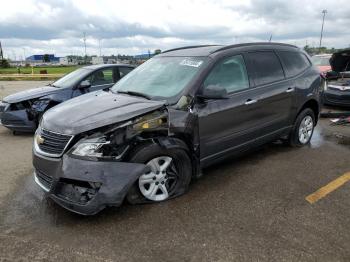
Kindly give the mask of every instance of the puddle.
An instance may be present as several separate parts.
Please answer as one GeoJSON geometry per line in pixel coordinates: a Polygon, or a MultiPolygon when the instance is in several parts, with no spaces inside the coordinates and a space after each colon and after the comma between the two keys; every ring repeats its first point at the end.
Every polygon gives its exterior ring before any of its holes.
{"type": "Polygon", "coordinates": [[[320,147],[324,144],[325,140],[325,139],[322,134],[320,129],[319,128],[315,128],[313,135],[311,139],[310,144],[312,148],[316,148],[320,147]]]}

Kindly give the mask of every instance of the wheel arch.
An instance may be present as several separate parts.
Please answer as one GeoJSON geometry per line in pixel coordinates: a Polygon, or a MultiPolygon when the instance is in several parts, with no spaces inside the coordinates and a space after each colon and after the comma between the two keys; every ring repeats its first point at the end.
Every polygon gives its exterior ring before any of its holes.
{"type": "Polygon", "coordinates": [[[301,107],[298,112],[296,116],[297,117],[304,109],[309,108],[313,111],[315,116],[315,120],[316,124],[317,124],[319,116],[320,110],[319,102],[315,99],[311,99],[307,101],[301,106],[301,107]]]}
{"type": "Polygon", "coordinates": [[[155,137],[144,139],[135,145],[130,151],[128,155],[129,158],[136,151],[141,147],[146,145],[147,144],[157,143],[159,145],[164,148],[169,149],[176,148],[184,150],[186,152],[192,163],[192,176],[197,178],[200,174],[199,161],[197,157],[195,155],[193,148],[191,148],[191,145],[186,137],[182,137],[174,136],[171,137],[158,134],[160,135],[155,137]]]}

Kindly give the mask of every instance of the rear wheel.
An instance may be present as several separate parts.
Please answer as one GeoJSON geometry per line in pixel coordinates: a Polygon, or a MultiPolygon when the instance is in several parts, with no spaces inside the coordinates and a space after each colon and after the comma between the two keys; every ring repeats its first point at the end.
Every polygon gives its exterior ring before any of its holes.
{"type": "Polygon", "coordinates": [[[149,145],[144,145],[135,150],[131,158],[130,162],[143,163],[150,167],[149,172],[142,174],[130,190],[127,196],[127,200],[132,204],[150,202],[157,202],[166,200],[180,195],[186,192],[191,181],[192,171],[191,161],[186,152],[182,149],[177,148],[167,149],[162,147],[157,144],[147,144],[149,145]]]}
{"type": "Polygon", "coordinates": [[[309,143],[312,137],[315,125],[315,117],[314,112],[310,108],[306,108],[299,114],[296,120],[289,138],[289,142],[291,146],[300,147],[305,145],[309,143]]]}

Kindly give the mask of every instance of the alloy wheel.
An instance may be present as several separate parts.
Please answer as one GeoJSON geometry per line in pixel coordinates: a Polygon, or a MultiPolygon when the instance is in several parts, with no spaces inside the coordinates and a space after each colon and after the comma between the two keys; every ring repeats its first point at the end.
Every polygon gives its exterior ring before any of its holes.
{"type": "Polygon", "coordinates": [[[310,115],[306,115],[301,122],[299,128],[299,142],[302,144],[306,144],[310,141],[313,131],[314,125],[312,117],[310,115]]]}
{"type": "Polygon", "coordinates": [[[150,200],[155,201],[162,201],[167,199],[173,192],[175,187],[178,180],[178,172],[174,162],[173,158],[166,156],[160,156],[150,160],[146,165],[150,167],[150,171],[140,176],[139,181],[139,188],[144,197],[150,200]]]}

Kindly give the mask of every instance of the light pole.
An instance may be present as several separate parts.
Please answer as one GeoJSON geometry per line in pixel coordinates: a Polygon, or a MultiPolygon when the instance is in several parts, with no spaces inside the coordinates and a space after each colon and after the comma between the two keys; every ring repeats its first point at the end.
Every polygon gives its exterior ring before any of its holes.
{"type": "Polygon", "coordinates": [[[328,11],[324,9],[322,12],[323,14],[322,24],[320,38],[319,48],[319,52],[320,52],[322,44],[322,40],[323,34],[324,24],[325,16],[327,12],[328,11]]]}

